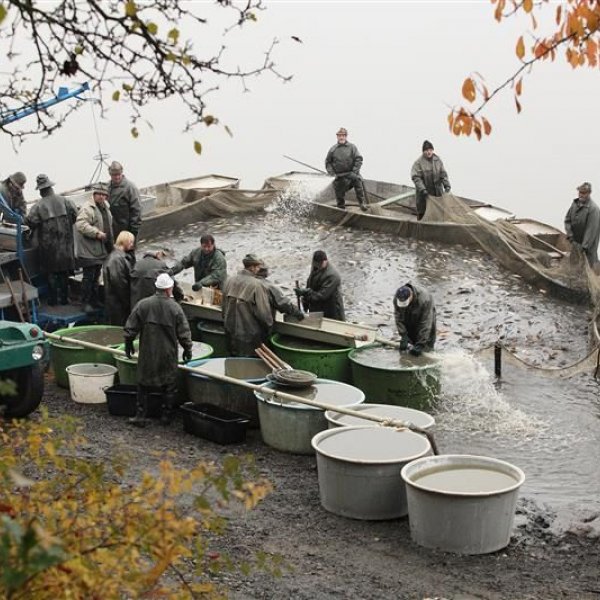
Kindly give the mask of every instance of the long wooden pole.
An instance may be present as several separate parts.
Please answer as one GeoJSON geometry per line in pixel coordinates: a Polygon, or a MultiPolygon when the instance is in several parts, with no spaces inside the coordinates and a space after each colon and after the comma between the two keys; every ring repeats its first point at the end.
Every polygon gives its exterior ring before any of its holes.
{"type": "MultiPolygon", "coordinates": [[[[242,380],[228,376],[185,365],[178,365],[179,369],[187,372],[199,374],[216,380],[246,388],[270,396],[274,399],[280,399],[308,405],[324,410],[328,410],[383,424],[389,426],[407,429],[426,436],[430,443],[434,454],[438,454],[437,446],[431,433],[409,422],[365,413],[347,408],[313,400],[285,392],[263,385],[258,385],[242,380]]],[[[47,338],[87,348],[104,351],[119,356],[124,356],[125,352],[121,350],[52,333],[44,332],[47,338]]]]}

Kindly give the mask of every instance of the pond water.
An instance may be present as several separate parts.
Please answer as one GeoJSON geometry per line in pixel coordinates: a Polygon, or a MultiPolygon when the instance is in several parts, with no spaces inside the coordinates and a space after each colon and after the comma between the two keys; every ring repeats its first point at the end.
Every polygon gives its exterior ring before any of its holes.
{"type": "MultiPolygon", "coordinates": [[[[526,360],[541,367],[561,367],[575,362],[587,353],[590,309],[553,299],[502,268],[480,251],[407,240],[386,234],[349,229],[308,219],[306,203],[286,200],[257,215],[243,215],[191,224],[182,230],[168,234],[160,241],[174,249],[177,259],[199,245],[200,234],[213,233],[218,247],[225,251],[230,275],[242,268],[242,257],[251,252],[260,255],[270,267],[271,280],[293,299],[294,280],[307,281],[313,251],[322,248],[342,275],[347,320],[378,326],[381,336],[395,336],[392,300],[396,288],[411,280],[431,290],[437,306],[438,341],[435,349],[442,364],[442,395],[436,414],[436,439],[442,453],[478,454],[506,460],[524,469],[527,479],[520,494],[569,516],[581,510],[600,510],[600,480],[597,469],[600,441],[600,407],[598,382],[588,372],[569,379],[547,379],[535,371],[504,365],[501,383],[494,385],[493,365],[474,358],[476,352],[502,338],[504,344],[526,360]]],[[[178,279],[192,283],[192,269],[179,274],[178,279]]]]}

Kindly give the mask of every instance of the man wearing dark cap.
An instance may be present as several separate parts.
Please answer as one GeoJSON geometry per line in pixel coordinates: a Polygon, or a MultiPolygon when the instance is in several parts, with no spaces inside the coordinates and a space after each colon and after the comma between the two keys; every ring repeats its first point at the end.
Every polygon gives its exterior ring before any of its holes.
{"type": "Polygon", "coordinates": [[[367,209],[364,191],[364,183],[359,171],[363,162],[363,158],[355,145],[347,141],[348,131],[344,128],[340,128],[337,133],[337,143],[331,147],[326,156],[325,165],[328,174],[335,177],[333,184],[338,208],[345,209],[345,198],[346,192],[353,188],[360,206],[361,210],[366,211],[367,209]]]}
{"type": "Polygon", "coordinates": [[[433,351],[436,339],[436,311],[432,295],[424,288],[408,283],[396,290],[393,302],[396,325],[400,338],[400,352],[408,350],[413,356],[420,356],[423,351],[433,351]]]}
{"type": "Polygon", "coordinates": [[[137,239],[139,230],[141,225],[141,212],[140,195],[136,186],[123,175],[123,167],[118,161],[113,161],[109,167],[110,182],[108,190],[108,196],[113,225],[113,235],[114,240],[122,230],[130,231],[137,239]]]}
{"type": "Polygon", "coordinates": [[[434,196],[438,197],[450,192],[451,187],[447,173],[440,157],[434,153],[434,149],[433,145],[430,141],[425,140],[422,146],[422,155],[414,162],[411,172],[411,178],[414,183],[416,190],[416,197],[417,219],[421,220],[426,212],[427,196],[434,196]]]}
{"type": "Polygon", "coordinates": [[[222,308],[227,347],[229,352],[232,356],[255,357],[254,349],[267,341],[273,324],[273,318],[267,289],[256,276],[263,263],[255,254],[247,254],[243,260],[244,269],[237,274],[227,279],[223,291],[222,308]]]}
{"type": "MultiPolygon", "coordinates": [[[[21,172],[16,172],[0,183],[0,193],[10,209],[23,217],[25,217],[27,210],[23,194],[23,190],[26,182],[26,176],[21,172]]],[[[2,207],[0,203],[0,213],[2,213],[2,207]]]]}
{"type": "Polygon", "coordinates": [[[77,261],[83,269],[82,292],[82,303],[85,307],[86,312],[90,312],[96,307],[100,306],[100,301],[98,293],[99,281],[102,265],[113,248],[112,219],[107,201],[108,193],[105,184],[98,183],[92,187],[92,197],[81,208],[76,220],[77,261]]]}
{"type": "Polygon", "coordinates": [[[213,287],[218,289],[222,289],[227,276],[227,264],[224,252],[216,247],[214,237],[209,234],[204,234],[200,239],[200,247],[196,248],[174,265],[169,272],[171,276],[175,275],[185,269],[192,267],[194,268],[194,283],[191,288],[195,291],[199,291],[201,287],[213,287]]]}
{"type": "Polygon", "coordinates": [[[600,212],[599,207],[595,204],[591,198],[592,185],[588,182],[585,182],[577,187],[578,194],[578,198],[574,199],[565,217],[565,229],[568,239],[574,245],[579,245],[581,249],[585,254],[590,265],[594,267],[598,261],[597,251],[600,237],[600,212]]]}
{"type": "Polygon", "coordinates": [[[55,194],[53,190],[53,182],[45,175],[41,174],[37,176],[36,187],[40,194],[41,198],[32,208],[26,219],[26,224],[33,230],[37,237],[40,271],[46,276],[48,285],[48,305],[53,306],[59,303],[63,305],[68,304],[68,280],[69,274],[75,267],[73,226],[77,217],[77,209],[72,201],[62,196],[55,194]]]}
{"type": "Polygon", "coordinates": [[[295,292],[302,300],[305,310],[312,312],[324,312],[323,317],[344,321],[345,317],[343,298],[341,291],[341,278],[339,273],[330,263],[325,252],[321,250],[316,250],[313,255],[311,272],[307,280],[306,288],[296,288],[295,292]]]}

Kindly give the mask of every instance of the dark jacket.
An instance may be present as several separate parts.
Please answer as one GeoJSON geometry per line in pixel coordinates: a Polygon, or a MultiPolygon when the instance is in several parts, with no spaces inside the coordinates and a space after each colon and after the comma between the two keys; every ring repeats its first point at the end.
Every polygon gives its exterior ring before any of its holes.
{"type": "Polygon", "coordinates": [[[117,185],[110,183],[108,188],[110,209],[113,217],[113,227],[114,239],[116,239],[119,233],[123,230],[131,231],[137,238],[141,223],[141,211],[140,194],[136,186],[129,180],[123,177],[122,181],[117,185]]]}
{"type": "Polygon", "coordinates": [[[441,160],[435,153],[430,160],[423,153],[414,163],[411,172],[411,178],[419,195],[426,191],[428,195],[435,196],[442,196],[442,194],[450,192],[451,188],[447,173],[441,160]]]}
{"type": "Polygon", "coordinates": [[[255,357],[254,349],[267,341],[273,324],[273,318],[267,290],[263,283],[250,271],[244,269],[234,276],[227,279],[223,291],[222,308],[227,347],[231,355],[240,356],[255,357]]]}
{"type": "Polygon", "coordinates": [[[131,299],[131,308],[135,307],[141,299],[154,296],[156,292],[155,281],[159,274],[168,272],[168,266],[164,261],[156,257],[150,253],[146,253],[142,259],[137,260],[130,273],[131,299]]]}
{"type": "Polygon", "coordinates": [[[433,350],[436,339],[436,311],[432,295],[425,289],[419,286],[408,283],[405,285],[413,290],[413,298],[410,304],[406,307],[398,307],[394,300],[394,309],[396,325],[399,333],[401,337],[408,337],[408,341],[414,345],[419,345],[424,351],[433,350]]]}
{"type": "Polygon", "coordinates": [[[327,172],[331,175],[342,174],[351,172],[358,175],[363,162],[363,158],[355,145],[349,142],[342,144],[338,143],[331,147],[326,157],[325,164],[327,172]]]}
{"type": "Polygon", "coordinates": [[[128,318],[130,311],[130,298],[131,294],[130,289],[132,262],[130,255],[119,248],[115,248],[104,263],[102,272],[103,276],[105,308],[107,319],[110,325],[123,326],[128,318]]]}
{"type": "Polygon", "coordinates": [[[176,263],[169,271],[172,276],[187,268],[194,267],[194,280],[195,284],[205,287],[216,287],[222,290],[227,276],[227,264],[224,252],[216,247],[211,254],[203,254],[200,248],[196,248],[186,256],[176,263]]]}
{"type": "Polygon", "coordinates": [[[600,208],[590,199],[583,203],[581,203],[578,198],[574,200],[565,217],[565,230],[569,239],[581,245],[588,259],[589,263],[593,266],[598,262],[597,251],[600,238],[600,208]]]}
{"type": "Polygon", "coordinates": [[[151,297],[143,299],[135,306],[125,325],[124,334],[126,341],[133,341],[139,333],[140,338],[137,365],[137,383],[144,386],[162,386],[176,384],[178,372],[178,341],[184,349],[192,350],[192,342],[190,328],[182,309],[175,300],[161,293],[158,293],[151,297]]]}
{"type": "Polygon", "coordinates": [[[345,317],[343,298],[341,291],[341,278],[337,270],[328,262],[327,266],[323,269],[313,269],[307,280],[307,287],[309,290],[303,298],[306,309],[315,312],[323,311],[324,317],[344,321],[345,317]]]}
{"type": "Polygon", "coordinates": [[[258,277],[267,290],[269,298],[269,301],[272,311],[274,321],[275,319],[276,310],[283,314],[296,317],[303,316],[302,311],[294,304],[292,300],[285,296],[285,295],[278,286],[264,278],[258,277]]]}
{"type": "Polygon", "coordinates": [[[52,273],[70,271],[75,268],[74,244],[74,237],[73,226],[77,217],[77,209],[72,201],[56,194],[52,193],[41,198],[32,208],[26,220],[27,225],[32,228],[37,237],[40,270],[44,273],[52,273]]]}

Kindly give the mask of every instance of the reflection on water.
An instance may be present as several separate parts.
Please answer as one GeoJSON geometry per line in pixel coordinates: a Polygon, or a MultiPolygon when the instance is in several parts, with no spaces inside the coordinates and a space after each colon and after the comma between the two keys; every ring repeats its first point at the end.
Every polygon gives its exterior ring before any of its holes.
{"type": "Polygon", "coordinates": [[[373,346],[363,348],[353,353],[352,360],[359,364],[369,367],[384,369],[409,370],[418,369],[434,366],[438,363],[438,359],[435,354],[424,354],[418,357],[413,356],[407,352],[399,352],[397,349],[385,346],[373,346]]]}

